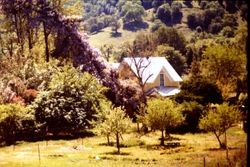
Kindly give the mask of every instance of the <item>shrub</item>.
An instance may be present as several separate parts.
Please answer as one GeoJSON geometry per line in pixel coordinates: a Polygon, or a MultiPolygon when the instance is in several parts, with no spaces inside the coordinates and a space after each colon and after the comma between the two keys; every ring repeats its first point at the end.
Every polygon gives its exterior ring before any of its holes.
{"type": "Polygon", "coordinates": [[[132,139],[124,140],[122,141],[120,146],[123,147],[129,147],[140,146],[145,145],[145,142],[139,139],[135,138],[130,138],[132,139]]]}
{"type": "Polygon", "coordinates": [[[205,105],[209,103],[221,103],[223,102],[222,93],[214,82],[205,78],[200,77],[196,78],[198,77],[194,78],[191,78],[191,80],[185,81],[182,83],[181,88],[181,92],[175,96],[175,100],[179,103],[181,103],[185,101],[195,101],[203,105],[205,105]]]}
{"type": "Polygon", "coordinates": [[[225,27],[221,30],[221,34],[226,37],[229,38],[234,36],[234,31],[232,27],[227,26],[225,27]]]}
{"type": "Polygon", "coordinates": [[[29,110],[26,108],[20,105],[16,104],[2,104],[4,105],[0,105],[0,141],[4,141],[6,144],[7,145],[14,144],[17,139],[18,132],[19,132],[25,129],[25,127],[23,123],[24,120],[32,119],[32,115],[31,115],[29,110]]]}
{"type": "Polygon", "coordinates": [[[209,26],[209,32],[213,34],[215,34],[219,33],[222,29],[222,24],[217,22],[213,23],[212,22],[209,26]]]}
{"type": "Polygon", "coordinates": [[[173,131],[180,133],[192,132],[192,133],[200,131],[199,130],[199,126],[198,128],[199,123],[199,119],[201,118],[203,111],[204,107],[200,104],[195,101],[191,101],[189,102],[185,102],[181,104],[182,106],[182,113],[185,119],[184,123],[173,131]]]}
{"type": "Polygon", "coordinates": [[[160,6],[157,10],[156,14],[157,18],[161,20],[161,21],[167,25],[171,25],[172,23],[172,17],[171,10],[169,4],[164,4],[160,6]]]}
{"type": "Polygon", "coordinates": [[[64,132],[73,133],[85,128],[89,127],[89,121],[93,119],[95,114],[100,108],[100,102],[103,98],[103,94],[102,94],[105,89],[100,85],[94,77],[87,73],[83,73],[76,69],[70,66],[66,66],[61,68],[56,72],[52,75],[52,79],[49,85],[50,91],[41,92],[32,104],[32,109],[34,109],[37,122],[45,126],[49,132],[56,134],[60,132],[64,132]]]}
{"type": "Polygon", "coordinates": [[[199,23],[197,19],[196,14],[192,13],[193,14],[189,14],[187,17],[187,23],[189,28],[191,29],[195,29],[199,24],[199,23]]]}

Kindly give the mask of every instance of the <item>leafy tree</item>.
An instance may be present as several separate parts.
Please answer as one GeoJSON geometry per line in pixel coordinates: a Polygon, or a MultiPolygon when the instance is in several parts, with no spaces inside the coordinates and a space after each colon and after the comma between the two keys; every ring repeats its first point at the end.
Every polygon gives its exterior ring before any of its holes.
{"type": "Polygon", "coordinates": [[[205,105],[209,103],[222,103],[223,99],[222,98],[221,92],[217,86],[214,82],[206,78],[200,77],[195,77],[183,82],[181,86],[181,91],[175,96],[175,100],[179,103],[181,103],[185,101],[195,101],[203,105],[205,105]]]}
{"type": "Polygon", "coordinates": [[[187,24],[190,29],[195,29],[198,25],[199,27],[200,23],[196,14],[194,13],[192,13],[188,15],[187,18],[187,24]]]}
{"type": "Polygon", "coordinates": [[[219,87],[222,91],[224,96],[227,96],[229,92],[235,91],[237,79],[239,79],[243,77],[246,71],[246,57],[244,52],[238,48],[234,46],[220,45],[215,45],[210,47],[209,47],[205,50],[204,55],[204,57],[201,63],[202,63],[202,69],[204,76],[206,76],[213,81],[217,83],[219,87]]]}
{"type": "Polygon", "coordinates": [[[172,22],[173,24],[180,23],[181,23],[181,22],[183,15],[181,11],[181,7],[182,7],[180,3],[176,2],[174,2],[173,4],[172,2],[171,8],[172,22]]]}
{"type": "Polygon", "coordinates": [[[177,72],[180,75],[184,74],[186,70],[187,66],[186,62],[186,58],[177,50],[176,51],[173,47],[169,47],[171,46],[164,44],[166,45],[158,45],[156,51],[154,55],[161,56],[167,57],[166,58],[174,68],[177,72]]]}
{"type": "Polygon", "coordinates": [[[233,127],[235,123],[239,122],[241,118],[241,115],[239,111],[236,107],[232,106],[230,106],[226,103],[224,103],[215,108],[211,108],[209,109],[207,114],[202,117],[199,124],[199,127],[204,130],[209,132],[213,132],[217,139],[221,148],[227,148],[227,141],[226,132],[229,128],[233,127]],[[225,134],[225,139],[224,144],[221,140],[221,135],[222,135],[225,134]]]}
{"type": "Polygon", "coordinates": [[[22,123],[22,121],[26,119],[30,119],[32,116],[32,115],[27,107],[26,109],[25,107],[18,104],[4,104],[0,105],[0,142],[1,140],[3,141],[8,145],[16,143],[18,131],[22,130],[24,127],[22,123]]]}
{"type": "Polygon", "coordinates": [[[152,8],[152,1],[154,0],[140,0],[142,1],[142,5],[145,9],[149,9],[152,8]]]}
{"type": "Polygon", "coordinates": [[[131,122],[130,118],[129,118],[126,116],[124,111],[120,108],[116,108],[112,109],[108,108],[104,111],[106,112],[101,113],[97,116],[97,120],[95,124],[95,131],[99,134],[103,134],[107,136],[108,143],[109,145],[109,138],[111,134],[115,135],[116,140],[116,144],[118,151],[119,154],[120,152],[120,139],[121,135],[127,131],[130,126],[131,122]]]}
{"type": "Polygon", "coordinates": [[[194,132],[192,133],[199,131],[199,121],[203,113],[204,107],[200,104],[195,101],[192,101],[188,102],[184,101],[181,105],[182,105],[182,113],[185,119],[184,123],[178,128],[176,129],[180,132],[194,132]]]}
{"type": "Polygon", "coordinates": [[[172,47],[176,49],[174,50],[178,50],[183,54],[184,54],[186,49],[185,50],[186,44],[186,40],[183,34],[175,29],[176,28],[161,26],[155,33],[156,39],[157,39],[156,41],[158,45],[163,44],[167,44],[172,47]]]}
{"type": "Polygon", "coordinates": [[[181,113],[181,110],[172,100],[168,99],[165,100],[161,99],[153,99],[148,102],[147,112],[144,119],[147,125],[153,129],[159,129],[161,132],[161,140],[160,144],[163,145],[164,145],[164,130],[167,132],[165,133],[169,135],[169,131],[170,129],[179,125],[183,122],[184,119],[181,113]]]}
{"type": "Polygon", "coordinates": [[[135,23],[141,23],[143,21],[142,16],[143,16],[145,12],[144,8],[140,5],[136,3],[134,3],[131,1],[127,1],[123,7],[122,8],[121,12],[121,16],[123,16],[123,22],[124,24],[135,23]]]}
{"type": "Polygon", "coordinates": [[[157,18],[161,20],[161,21],[167,25],[172,25],[172,18],[171,9],[169,5],[170,4],[164,4],[160,6],[157,10],[156,14],[157,18]]]}
{"type": "Polygon", "coordinates": [[[137,56],[139,55],[143,57],[152,56],[157,44],[156,45],[156,40],[157,40],[154,34],[152,33],[143,32],[139,32],[136,37],[131,47],[132,47],[134,51],[133,52],[135,53],[128,53],[128,55],[132,55],[137,56]]]}
{"type": "Polygon", "coordinates": [[[224,27],[221,31],[221,34],[226,37],[228,38],[233,37],[235,33],[234,32],[233,28],[229,26],[224,27]]]}
{"type": "Polygon", "coordinates": [[[96,79],[87,73],[83,73],[77,70],[70,66],[66,66],[61,68],[56,72],[52,75],[52,79],[49,85],[49,91],[41,92],[35,100],[32,107],[35,112],[36,121],[41,124],[47,128],[49,132],[56,134],[59,132],[71,132],[73,133],[81,129],[89,127],[89,123],[93,118],[95,113],[100,110],[100,102],[103,98],[103,94],[102,94],[105,89],[100,85],[98,83],[96,79]]]}
{"type": "Polygon", "coordinates": [[[112,30],[114,33],[114,34],[118,34],[118,30],[121,26],[120,22],[119,22],[118,18],[112,18],[112,19],[109,25],[110,25],[112,30]]]}
{"type": "Polygon", "coordinates": [[[103,55],[106,59],[108,62],[110,59],[111,55],[113,51],[113,47],[115,47],[111,44],[112,45],[106,45],[106,44],[102,46],[101,49],[100,49],[103,55]]]}

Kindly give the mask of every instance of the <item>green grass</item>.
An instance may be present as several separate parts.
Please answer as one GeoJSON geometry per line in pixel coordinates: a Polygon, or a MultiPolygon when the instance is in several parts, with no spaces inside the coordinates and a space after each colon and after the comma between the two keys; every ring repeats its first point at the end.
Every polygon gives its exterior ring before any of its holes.
{"type": "MultiPolygon", "coordinates": [[[[106,141],[106,137],[90,137],[82,139],[49,141],[47,146],[45,141],[35,142],[21,142],[16,145],[14,150],[13,146],[9,146],[0,148],[0,167],[26,167],[30,166],[49,167],[65,167],[72,166],[76,167],[80,166],[95,167],[109,166],[111,167],[122,166],[127,167],[138,166],[150,166],[154,167],[163,166],[202,166],[204,156],[206,159],[206,163],[211,166],[217,161],[227,163],[225,150],[218,149],[218,144],[215,137],[210,133],[175,135],[171,135],[175,138],[172,142],[179,142],[180,146],[171,148],[159,146],[159,142],[160,132],[152,132],[148,134],[139,136],[137,133],[132,133],[123,135],[124,143],[128,145],[128,147],[122,147],[120,155],[116,154],[116,150],[115,146],[109,146],[103,145],[106,141]],[[38,144],[40,149],[40,163],[39,165],[38,144]]],[[[244,151],[246,135],[238,126],[228,130],[229,157],[234,157],[234,154],[242,150],[244,151]]]]}

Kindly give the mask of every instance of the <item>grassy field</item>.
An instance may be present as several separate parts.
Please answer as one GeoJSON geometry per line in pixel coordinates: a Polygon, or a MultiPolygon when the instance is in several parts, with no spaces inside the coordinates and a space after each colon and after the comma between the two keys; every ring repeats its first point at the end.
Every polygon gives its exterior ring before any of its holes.
{"type": "MultiPolygon", "coordinates": [[[[206,166],[213,166],[218,163],[222,164],[222,163],[226,164],[226,151],[218,149],[218,144],[213,134],[208,133],[206,134],[197,134],[171,135],[175,138],[171,141],[166,141],[165,143],[173,142],[180,143],[180,145],[176,147],[162,147],[158,145],[160,133],[158,132],[152,132],[148,134],[139,136],[136,132],[132,132],[123,136],[124,140],[123,141],[124,145],[132,147],[122,147],[120,155],[116,154],[116,150],[115,146],[106,146],[106,139],[103,137],[90,137],[82,139],[68,140],[61,140],[33,142],[34,143],[22,142],[18,143],[15,147],[13,146],[4,147],[0,148],[0,167],[26,167],[30,166],[51,167],[65,167],[72,166],[76,167],[80,166],[93,167],[101,167],[106,166],[111,167],[122,166],[120,167],[145,166],[149,166],[153,167],[162,166],[183,166],[188,167],[199,166],[203,166],[204,160],[205,159],[206,166]],[[134,140],[141,141],[142,145],[138,146],[134,140]],[[40,152],[40,161],[39,158],[39,150],[40,152]]],[[[236,153],[240,154],[240,156],[244,155],[245,148],[246,134],[238,127],[234,127],[228,131],[228,135],[229,155],[231,162],[235,162],[237,158],[236,153]],[[238,153],[243,150],[243,153],[238,153]]]]}

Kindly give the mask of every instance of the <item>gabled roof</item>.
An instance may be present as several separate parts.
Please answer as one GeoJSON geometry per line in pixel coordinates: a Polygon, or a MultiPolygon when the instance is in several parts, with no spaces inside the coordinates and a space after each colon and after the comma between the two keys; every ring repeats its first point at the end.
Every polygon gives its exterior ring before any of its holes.
{"type": "Polygon", "coordinates": [[[150,58],[142,57],[126,57],[128,58],[124,58],[123,62],[124,61],[129,65],[134,73],[138,76],[142,76],[142,81],[144,82],[147,80],[147,84],[148,83],[153,83],[156,79],[159,74],[163,68],[164,68],[171,80],[177,82],[181,82],[182,80],[180,76],[178,74],[170,64],[165,58],[166,57],[148,57],[150,58]],[[140,67],[139,74],[138,74],[136,66],[139,67],[140,67]],[[148,77],[149,77],[148,81],[147,79],[148,77]]]}

